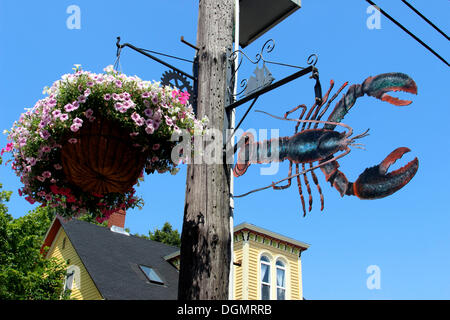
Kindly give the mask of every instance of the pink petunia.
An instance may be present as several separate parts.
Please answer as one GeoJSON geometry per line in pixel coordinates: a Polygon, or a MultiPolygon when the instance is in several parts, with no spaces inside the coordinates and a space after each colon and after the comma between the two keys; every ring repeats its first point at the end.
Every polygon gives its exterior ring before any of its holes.
{"type": "Polygon", "coordinates": [[[26,200],[31,204],[33,204],[37,201],[35,200],[30,196],[28,196],[24,199],[26,200]]]}
{"type": "Polygon", "coordinates": [[[49,171],[44,171],[42,174],[43,177],[46,178],[50,178],[51,176],[51,172],[49,171]]]}
{"type": "Polygon", "coordinates": [[[82,95],[78,97],[77,101],[80,103],[85,103],[86,101],[86,96],[82,95]]]}
{"type": "Polygon", "coordinates": [[[72,132],[76,132],[78,131],[80,127],[78,125],[74,124],[73,123],[70,127],[70,129],[72,132]]]}
{"type": "Polygon", "coordinates": [[[105,94],[104,96],[104,100],[109,101],[111,99],[111,95],[109,94],[105,94]]]}
{"type": "Polygon", "coordinates": [[[83,120],[77,117],[73,120],[73,124],[77,124],[75,125],[81,126],[83,124],[83,120]]]}
{"type": "Polygon", "coordinates": [[[93,114],[93,110],[91,109],[89,109],[84,112],[86,113],[84,113],[87,118],[90,118],[93,114]]]}
{"type": "Polygon", "coordinates": [[[43,130],[39,133],[42,139],[46,140],[50,137],[50,133],[47,130],[43,130]]]}
{"type": "Polygon", "coordinates": [[[42,147],[42,152],[47,153],[48,153],[52,150],[51,149],[49,146],[46,146],[42,147]]]}
{"type": "Polygon", "coordinates": [[[76,142],[79,141],[75,138],[71,138],[67,141],[72,144],[78,143],[76,142]]]}
{"type": "Polygon", "coordinates": [[[144,124],[145,123],[143,118],[142,117],[138,119],[134,122],[139,126],[143,126],[144,124]]]}
{"type": "Polygon", "coordinates": [[[153,110],[148,108],[146,110],[145,108],[144,114],[148,117],[150,118],[153,114],[153,110]]]}
{"type": "Polygon", "coordinates": [[[165,119],[165,121],[168,126],[172,126],[173,124],[173,120],[170,118],[166,116],[165,119]]]}
{"type": "Polygon", "coordinates": [[[78,109],[72,104],[67,104],[64,106],[64,110],[67,112],[73,112],[71,111],[78,109]]]}
{"type": "Polygon", "coordinates": [[[55,119],[59,118],[61,114],[61,111],[57,109],[53,111],[52,114],[55,119]]]}
{"type": "Polygon", "coordinates": [[[61,170],[62,168],[63,167],[59,164],[54,164],[54,168],[57,170],[61,170]]]}
{"type": "Polygon", "coordinates": [[[135,123],[139,126],[142,126],[144,124],[144,120],[140,115],[135,112],[131,115],[131,117],[135,123]]]}
{"type": "Polygon", "coordinates": [[[0,155],[3,155],[5,151],[6,152],[10,152],[13,148],[13,144],[12,143],[8,143],[5,148],[2,148],[0,155]]]}
{"type": "Polygon", "coordinates": [[[59,118],[61,121],[65,121],[68,120],[68,115],[64,113],[62,113],[59,118]]]}
{"type": "Polygon", "coordinates": [[[189,99],[190,95],[188,92],[184,91],[185,92],[181,92],[179,98],[178,98],[179,100],[183,105],[187,103],[189,99]]]}
{"type": "Polygon", "coordinates": [[[154,144],[152,148],[154,151],[158,150],[160,148],[160,144],[154,144]]]}

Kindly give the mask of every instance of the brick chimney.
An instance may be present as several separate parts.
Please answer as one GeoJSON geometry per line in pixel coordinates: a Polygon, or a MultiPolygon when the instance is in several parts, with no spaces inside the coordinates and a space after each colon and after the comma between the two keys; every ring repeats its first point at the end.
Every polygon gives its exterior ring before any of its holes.
{"type": "Polygon", "coordinates": [[[114,226],[124,229],[126,213],[124,210],[120,209],[111,215],[108,220],[108,228],[110,228],[114,226]]]}

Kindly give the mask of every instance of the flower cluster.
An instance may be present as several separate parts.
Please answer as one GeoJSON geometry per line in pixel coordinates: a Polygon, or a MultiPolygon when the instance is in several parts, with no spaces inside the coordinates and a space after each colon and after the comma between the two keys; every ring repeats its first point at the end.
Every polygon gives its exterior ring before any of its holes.
{"type": "Polygon", "coordinates": [[[202,131],[205,127],[207,119],[197,120],[188,101],[189,94],[168,86],[162,86],[157,82],[144,81],[136,76],[127,76],[114,70],[111,65],[104,69],[105,73],[97,74],[81,70],[78,66],[73,73],[64,75],[49,88],[44,89],[45,98],[38,101],[33,108],[27,109],[14,124],[10,131],[6,131],[9,143],[0,152],[12,152],[12,167],[24,185],[19,191],[31,203],[37,202],[54,207],[60,215],[70,218],[82,214],[89,213],[101,220],[106,219],[114,210],[131,208],[142,203],[135,195],[133,187],[124,194],[110,194],[100,195],[81,191],[78,187],[70,184],[65,178],[61,160],[61,150],[66,142],[73,144],[78,143],[75,133],[79,131],[85,123],[93,122],[98,117],[103,117],[119,124],[129,132],[134,146],[147,155],[145,170],[148,173],[169,171],[175,175],[177,163],[171,161],[171,150],[175,143],[169,141],[173,133],[177,133],[184,129],[192,133],[202,131]]]}

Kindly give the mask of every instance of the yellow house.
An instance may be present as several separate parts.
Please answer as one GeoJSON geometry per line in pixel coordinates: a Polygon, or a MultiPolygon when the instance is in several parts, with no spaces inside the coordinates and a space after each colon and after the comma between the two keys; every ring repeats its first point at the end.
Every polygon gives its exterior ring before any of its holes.
{"type": "MultiPolygon", "coordinates": [[[[42,251],[48,246],[46,257],[56,257],[69,265],[64,287],[71,290],[71,299],[88,300],[106,299],[111,300],[173,300],[177,298],[178,286],[179,248],[127,234],[124,230],[125,214],[113,217],[108,228],[102,227],[79,220],[66,221],[56,217],[45,238],[42,251]]],[[[303,299],[301,257],[301,253],[308,249],[309,245],[244,222],[234,228],[232,284],[233,299],[240,300],[282,299],[288,300],[303,299]]]]}
{"type": "Polygon", "coordinates": [[[234,289],[234,299],[239,300],[292,300],[303,299],[301,253],[309,248],[308,244],[298,241],[248,223],[244,223],[234,227],[234,241],[233,245],[234,257],[233,279],[234,289]]]}

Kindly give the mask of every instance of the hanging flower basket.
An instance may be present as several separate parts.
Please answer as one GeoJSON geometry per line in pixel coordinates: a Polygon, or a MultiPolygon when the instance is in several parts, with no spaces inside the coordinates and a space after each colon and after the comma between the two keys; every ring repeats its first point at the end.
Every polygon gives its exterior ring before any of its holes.
{"type": "Polygon", "coordinates": [[[19,191],[31,203],[39,202],[55,208],[60,215],[69,218],[88,213],[96,217],[99,222],[108,218],[111,213],[119,209],[126,209],[141,205],[143,201],[135,196],[134,186],[143,175],[143,171],[149,173],[170,171],[173,175],[179,170],[171,158],[171,152],[176,143],[170,140],[173,133],[185,129],[192,133],[204,130],[207,119],[199,120],[195,118],[192,108],[188,103],[189,94],[167,86],[160,86],[158,82],[143,81],[136,76],[130,77],[113,70],[112,66],[108,66],[103,74],[99,74],[83,71],[77,66],[73,74],[66,74],[43,92],[49,96],[38,101],[34,107],[26,111],[7,133],[9,142],[2,152],[11,152],[13,156],[12,167],[24,185],[19,191]]]}
{"type": "Polygon", "coordinates": [[[135,184],[141,173],[147,159],[148,152],[139,150],[142,148],[133,147],[133,143],[128,131],[120,127],[119,123],[114,123],[102,117],[98,117],[93,121],[83,126],[78,132],[73,135],[73,139],[77,139],[77,143],[72,143],[68,142],[62,145],[61,156],[63,171],[67,180],[73,184],[78,186],[82,191],[99,194],[116,193],[124,193],[128,190],[135,184]]]}

